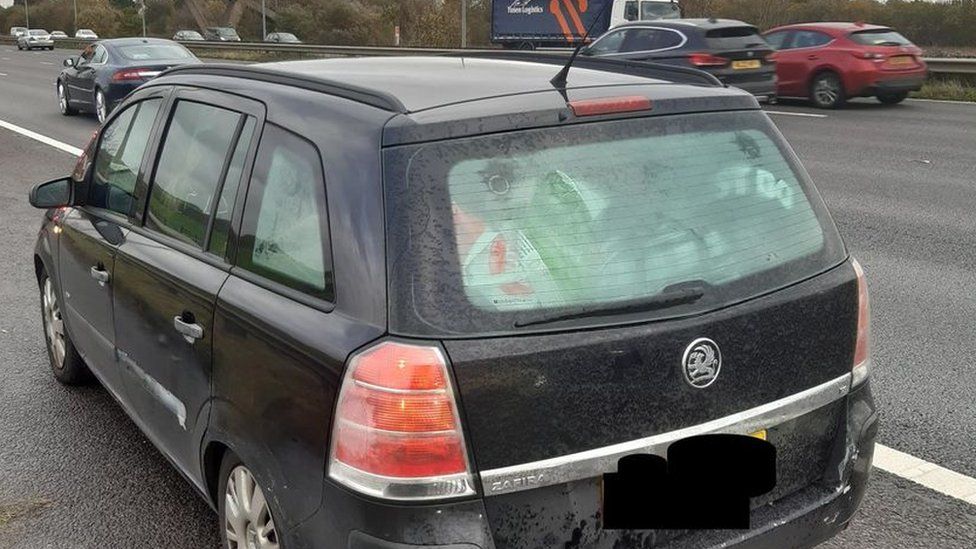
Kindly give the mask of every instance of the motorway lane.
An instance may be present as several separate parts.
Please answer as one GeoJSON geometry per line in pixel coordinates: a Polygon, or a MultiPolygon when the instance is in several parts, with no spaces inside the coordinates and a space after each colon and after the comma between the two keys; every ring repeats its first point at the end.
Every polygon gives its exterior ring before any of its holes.
{"type": "MultiPolygon", "coordinates": [[[[973,395],[976,384],[974,322],[976,311],[976,191],[976,106],[910,101],[891,109],[865,99],[821,119],[773,116],[776,123],[791,142],[822,193],[852,253],[860,259],[867,273],[874,315],[874,388],[883,413],[879,442],[970,476],[976,476],[976,406],[973,395]]],[[[822,113],[807,108],[776,106],[777,110],[822,113]]]]}
{"type": "Polygon", "coordinates": [[[21,126],[76,147],[83,148],[98,124],[93,116],[85,114],[70,117],[62,116],[58,109],[55,82],[60,72],[62,61],[75,53],[70,50],[58,49],[51,51],[19,51],[13,46],[0,46],[0,119],[21,126]]]}
{"type": "MultiPolygon", "coordinates": [[[[976,254],[970,245],[976,224],[967,214],[975,207],[973,151],[976,147],[976,107],[915,102],[884,110],[864,101],[838,112],[814,111],[798,105],[776,105],[775,111],[827,114],[827,118],[774,117],[816,179],[852,249],[868,270],[875,310],[876,366],[874,387],[883,408],[881,443],[974,476],[971,448],[976,444],[972,398],[964,398],[973,385],[971,324],[976,303],[967,291],[974,281],[976,254]]],[[[140,542],[167,547],[210,547],[216,544],[216,518],[104,392],[97,388],[70,391],[57,385],[47,372],[30,253],[39,216],[24,203],[29,184],[67,173],[73,161],[68,154],[0,129],[0,234],[7,235],[9,276],[0,287],[0,514],[14,503],[37,508],[0,529],[0,547],[128,547],[140,542]]],[[[877,472],[853,528],[829,543],[828,547],[971,547],[976,545],[976,508],[891,475],[877,472]]],[[[29,53],[0,51],[0,73],[21,72],[15,80],[0,76],[0,118],[81,147],[96,124],[88,117],[63,118],[57,112],[52,83],[64,51],[29,53]]]]}

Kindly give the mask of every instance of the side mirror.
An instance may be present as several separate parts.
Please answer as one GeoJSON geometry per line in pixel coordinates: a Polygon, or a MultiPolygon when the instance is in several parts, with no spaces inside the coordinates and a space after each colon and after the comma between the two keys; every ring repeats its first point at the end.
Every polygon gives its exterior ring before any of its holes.
{"type": "Polygon", "coordinates": [[[68,58],[63,61],[63,66],[66,67],[72,67],[76,64],[74,58],[68,58]]]}
{"type": "Polygon", "coordinates": [[[29,199],[30,204],[35,208],[46,209],[63,207],[72,205],[72,192],[74,185],[71,177],[66,177],[39,184],[33,187],[30,192],[29,199]]]}

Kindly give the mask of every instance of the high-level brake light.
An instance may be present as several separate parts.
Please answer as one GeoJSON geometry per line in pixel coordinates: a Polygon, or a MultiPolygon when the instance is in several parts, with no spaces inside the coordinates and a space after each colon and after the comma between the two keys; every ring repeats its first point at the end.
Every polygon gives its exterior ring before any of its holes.
{"type": "Polygon", "coordinates": [[[568,105],[575,115],[579,117],[649,110],[653,107],[651,100],[643,96],[623,96],[616,97],[570,101],[568,105]]]}

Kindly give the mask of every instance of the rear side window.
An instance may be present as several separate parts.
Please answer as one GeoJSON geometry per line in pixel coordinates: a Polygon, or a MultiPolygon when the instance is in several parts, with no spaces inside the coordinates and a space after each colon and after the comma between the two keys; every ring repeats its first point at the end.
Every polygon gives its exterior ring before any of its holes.
{"type": "Polygon", "coordinates": [[[766,41],[759,34],[757,28],[750,26],[735,26],[708,30],[705,34],[706,42],[709,48],[715,50],[725,50],[745,48],[753,48],[759,46],[767,46],[766,41]]]}
{"type": "Polygon", "coordinates": [[[248,151],[256,122],[253,117],[248,117],[242,130],[241,135],[229,164],[220,196],[215,206],[213,226],[209,243],[208,251],[220,257],[227,257],[228,247],[231,230],[231,223],[236,199],[240,185],[248,151]]]}
{"type": "Polygon", "coordinates": [[[177,44],[144,44],[138,45],[124,46],[117,48],[122,57],[129,60],[142,61],[177,59],[185,59],[193,57],[189,50],[177,44]]]}
{"type": "Polygon", "coordinates": [[[307,140],[268,123],[264,130],[247,197],[238,256],[238,266],[264,278],[326,301],[334,301],[334,289],[324,182],[320,157],[316,148],[307,140]]]}
{"type": "Polygon", "coordinates": [[[92,59],[92,63],[97,64],[101,64],[106,62],[108,58],[108,54],[106,48],[100,45],[95,45],[94,55],[92,59]]]}
{"type": "Polygon", "coordinates": [[[155,119],[161,105],[162,99],[155,98],[142,101],[128,107],[114,118],[102,131],[102,135],[95,158],[95,164],[88,202],[90,206],[109,210],[127,216],[132,215],[135,202],[135,188],[140,168],[155,119]]]}
{"type": "Polygon", "coordinates": [[[182,100],[177,103],[168,127],[150,193],[146,222],[147,227],[173,238],[198,247],[203,245],[206,233],[213,200],[241,118],[239,113],[200,103],[182,100]]]}
{"type": "Polygon", "coordinates": [[[573,310],[590,306],[639,301],[688,283],[706,287],[706,296],[698,303],[648,314],[664,316],[722,306],[788,285],[842,262],[845,253],[820,201],[766,119],[759,113],[720,113],[537,130],[426,145],[391,153],[389,177],[387,202],[392,318],[406,332],[477,333],[511,331],[540,311],[573,310]]]}
{"type": "Polygon", "coordinates": [[[627,31],[621,49],[622,52],[629,52],[652,51],[675,47],[681,44],[684,40],[683,36],[677,32],[672,30],[655,28],[640,28],[627,31]]]}
{"type": "Polygon", "coordinates": [[[878,29],[876,30],[869,30],[856,32],[851,34],[850,38],[854,41],[860,44],[874,46],[900,46],[911,45],[910,41],[899,33],[888,29],[878,29]]]}
{"type": "Polygon", "coordinates": [[[627,33],[626,31],[615,31],[607,34],[594,43],[587,51],[591,54],[596,55],[619,53],[627,33]]]}

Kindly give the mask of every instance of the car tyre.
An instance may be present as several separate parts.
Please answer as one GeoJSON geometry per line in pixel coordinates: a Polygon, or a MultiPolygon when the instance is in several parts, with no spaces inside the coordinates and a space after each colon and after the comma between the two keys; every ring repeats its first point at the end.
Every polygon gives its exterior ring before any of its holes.
{"type": "Polygon", "coordinates": [[[78,111],[70,105],[70,100],[67,89],[60,80],[57,84],[57,91],[60,111],[63,116],[71,116],[77,114],[78,111]]]}
{"type": "Polygon", "coordinates": [[[228,452],[222,461],[218,496],[218,510],[220,519],[221,545],[222,549],[240,549],[254,547],[262,549],[279,549],[284,547],[280,534],[280,525],[275,517],[281,517],[272,501],[268,499],[253,474],[235,454],[228,452]]]}
{"type": "Polygon", "coordinates": [[[104,93],[100,89],[96,89],[95,96],[95,113],[99,123],[104,123],[108,116],[109,111],[104,93]]]}
{"type": "Polygon", "coordinates": [[[810,100],[817,108],[832,109],[841,107],[846,101],[843,84],[838,74],[830,71],[818,73],[813,79],[810,86],[810,100]]]}
{"type": "Polygon", "coordinates": [[[892,105],[900,103],[905,100],[908,96],[908,92],[891,92],[889,93],[884,93],[878,94],[877,99],[883,104],[888,105],[892,105]]]}
{"type": "Polygon", "coordinates": [[[85,384],[91,380],[91,372],[74,346],[66,330],[61,313],[59,294],[51,278],[47,275],[46,271],[42,271],[39,280],[41,303],[42,320],[49,360],[54,376],[62,384],[71,386],[85,384]]]}

